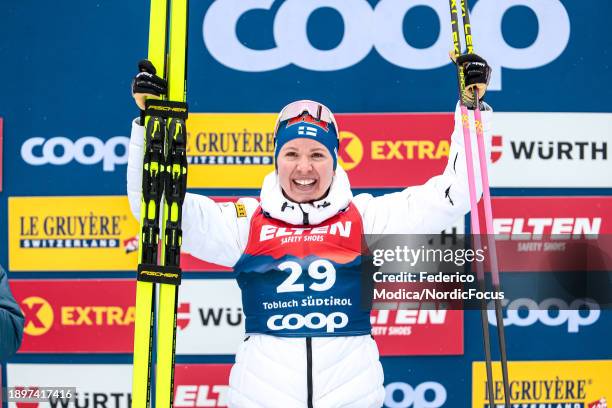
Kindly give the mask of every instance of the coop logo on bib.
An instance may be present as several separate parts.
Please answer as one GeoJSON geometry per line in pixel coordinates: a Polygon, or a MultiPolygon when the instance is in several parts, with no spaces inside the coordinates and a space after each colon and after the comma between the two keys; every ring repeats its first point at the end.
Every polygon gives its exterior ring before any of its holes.
{"type": "Polygon", "coordinates": [[[328,315],[318,312],[314,312],[306,315],[303,315],[296,313],[285,315],[273,315],[268,319],[267,324],[269,329],[275,331],[286,329],[291,330],[298,330],[303,328],[314,329],[314,330],[323,329],[328,333],[334,333],[336,329],[344,328],[347,325],[349,320],[347,314],[340,312],[334,312],[328,315]]]}

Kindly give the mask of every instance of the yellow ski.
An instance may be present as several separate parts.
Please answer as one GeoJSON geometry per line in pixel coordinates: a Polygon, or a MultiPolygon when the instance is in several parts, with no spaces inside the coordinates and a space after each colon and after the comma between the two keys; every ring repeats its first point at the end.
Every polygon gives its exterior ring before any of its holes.
{"type": "Polygon", "coordinates": [[[141,226],[136,304],[136,315],[134,345],[132,404],[133,408],[149,408],[151,399],[153,332],[155,313],[155,288],[159,283],[156,389],[155,406],[164,408],[173,406],[175,342],[176,332],[176,308],[181,275],[179,266],[181,239],[181,209],[186,190],[187,167],[186,154],[186,130],[187,108],[185,94],[188,6],[188,0],[171,0],[170,11],[168,16],[168,0],[151,0],[149,43],[149,59],[157,69],[160,76],[168,80],[168,100],[147,99],[145,115],[145,152],[143,166],[143,197],[141,207],[141,226]],[[169,48],[166,41],[168,30],[170,38],[169,48]],[[161,255],[157,251],[161,239],[161,255]],[[161,213],[162,192],[164,205],[161,213]],[[160,215],[162,220],[160,233],[160,215]]]}

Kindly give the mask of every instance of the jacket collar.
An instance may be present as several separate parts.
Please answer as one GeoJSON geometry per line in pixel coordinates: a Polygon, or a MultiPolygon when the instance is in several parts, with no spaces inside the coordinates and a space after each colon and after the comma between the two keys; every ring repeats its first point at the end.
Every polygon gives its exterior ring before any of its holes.
{"type": "Polygon", "coordinates": [[[272,172],[265,177],[261,191],[260,202],[262,209],[266,215],[278,220],[286,222],[293,225],[316,225],[321,223],[347,208],[353,197],[347,173],[338,165],[328,195],[317,201],[310,203],[296,203],[286,198],[282,192],[276,171],[272,172]]]}

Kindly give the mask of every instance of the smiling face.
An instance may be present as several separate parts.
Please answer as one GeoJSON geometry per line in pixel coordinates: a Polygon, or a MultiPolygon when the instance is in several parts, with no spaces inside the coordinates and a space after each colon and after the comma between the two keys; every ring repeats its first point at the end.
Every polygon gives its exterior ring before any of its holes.
{"type": "Polygon", "coordinates": [[[334,175],[333,160],[328,150],[320,143],[310,139],[302,138],[297,138],[286,143],[282,146],[277,159],[278,174],[281,187],[285,195],[291,200],[298,203],[310,202],[322,198],[326,193],[331,184],[334,175]]]}

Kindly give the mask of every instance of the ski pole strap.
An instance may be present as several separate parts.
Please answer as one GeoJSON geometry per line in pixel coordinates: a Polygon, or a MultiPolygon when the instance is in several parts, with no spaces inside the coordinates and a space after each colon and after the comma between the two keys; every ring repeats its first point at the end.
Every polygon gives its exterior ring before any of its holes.
{"type": "Polygon", "coordinates": [[[181,275],[182,273],[180,268],[175,266],[165,266],[146,264],[139,264],[137,271],[137,280],[142,281],[156,283],[171,284],[177,286],[181,284],[181,275]]]}
{"type": "Polygon", "coordinates": [[[145,116],[155,116],[165,118],[177,118],[185,120],[188,118],[188,106],[186,102],[178,102],[154,99],[147,99],[145,102],[145,116]]]}

